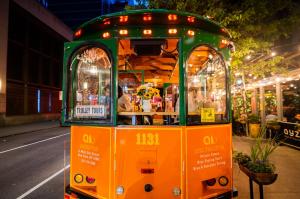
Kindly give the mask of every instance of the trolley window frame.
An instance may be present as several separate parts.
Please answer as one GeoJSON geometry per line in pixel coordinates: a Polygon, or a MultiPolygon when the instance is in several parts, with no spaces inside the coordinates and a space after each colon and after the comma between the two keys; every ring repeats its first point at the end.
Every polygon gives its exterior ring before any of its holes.
{"type": "Polygon", "coordinates": [[[227,124],[231,122],[231,108],[230,87],[230,74],[229,76],[230,70],[229,66],[227,63],[225,59],[225,57],[221,50],[215,47],[211,44],[200,42],[194,42],[192,46],[188,51],[185,57],[184,68],[184,73],[185,77],[184,84],[185,89],[184,102],[184,108],[186,112],[185,111],[186,114],[184,118],[186,127],[187,126],[195,126],[208,125],[227,124]],[[225,72],[224,76],[225,80],[225,88],[224,86],[226,93],[226,104],[225,102],[226,110],[224,116],[226,117],[227,121],[212,122],[201,122],[198,124],[189,124],[188,121],[188,112],[187,114],[188,108],[188,104],[185,102],[188,102],[188,98],[187,85],[188,78],[186,68],[189,67],[185,65],[187,64],[189,58],[194,50],[199,47],[203,47],[207,47],[216,52],[216,53],[222,61],[224,64],[224,68],[225,72]]]}
{"type": "Polygon", "coordinates": [[[114,108],[115,100],[114,96],[116,92],[116,86],[115,81],[117,72],[116,71],[115,66],[117,62],[117,56],[113,56],[116,54],[117,50],[112,43],[118,44],[118,39],[113,38],[111,39],[99,39],[91,41],[81,41],[65,43],[65,48],[63,82],[64,82],[63,86],[64,94],[63,92],[62,117],[62,123],[65,125],[69,125],[73,124],[80,125],[84,125],[99,126],[97,125],[106,126],[110,126],[114,125],[116,118],[114,114],[115,112],[114,108]],[[82,120],[78,120],[70,119],[69,115],[70,109],[74,108],[73,102],[74,100],[75,94],[74,94],[77,82],[77,78],[78,60],[76,60],[76,56],[84,51],[84,50],[93,48],[93,47],[102,49],[107,55],[111,63],[110,74],[110,97],[110,118],[101,120],[87,120],[89,119],[82,120]],[[70,71],[70,67],[72,68],[70,71]]]}

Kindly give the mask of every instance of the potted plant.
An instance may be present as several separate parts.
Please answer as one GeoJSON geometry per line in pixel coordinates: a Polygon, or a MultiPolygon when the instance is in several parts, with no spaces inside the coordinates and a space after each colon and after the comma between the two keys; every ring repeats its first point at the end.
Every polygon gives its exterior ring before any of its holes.
{"type": "Polygon", "coordinates": [[[262,127],[259,136],[255,140],[255,142],[251,145],[250,150],[250,155],[240,152],[234,152],[233,157],[234,161],[238,163],[241,170],[247,175],[251,178],[263,185],[272,184],[277,179],[277,175],[275,172],[275,166],[269,160],[270,156],[275,150],[278,146],[278,143],[276,141],[277,137],[266,139],[264,138],[266,131],[266,127],[262,127]]]}
{"type": "Polygon", "coordinates": [[[137,89],[137,95],[142,98],[142,107],[144,112],[150,112],[152,107],[150,100],[155,96],[160,96],[159,91],[158,89],[152,87],[148,84],[146,84],[139,86],[137,89]]]}
{"type": "Polygon", "coordinates": [[[250,136],[255,138],[258,137],[260,130],[260,123],[259,116],[255,114],[252,114],[248,116],[249,128],[249,130],[250,136]]]}

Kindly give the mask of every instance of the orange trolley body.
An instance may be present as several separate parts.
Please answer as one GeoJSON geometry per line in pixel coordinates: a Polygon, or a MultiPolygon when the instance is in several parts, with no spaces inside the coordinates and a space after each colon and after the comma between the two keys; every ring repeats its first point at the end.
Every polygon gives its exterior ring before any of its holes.
{"type": "MultiPolygon", "coordinates": [[[[228,37],[218,25],[199,16],[180,12],[161,10],[142,10],[115,14],[101,17],[85,24],[76,31],[74,42],[67,43],[65,47],[64,100],[63,123],[71,126],[70,186],[65,194],[65,198],[142,199],[167,199],[232,198],[232,150],[231,129],[229,109],[228,62],[228,37]],[[151,44],[154,49],[157,42],[163,41],[172,46],[175,40],[178,52],[174,54],[174,72],[178,79],[170,77],[168,82],[158,85],[149,80],[151,70],[143,69],[135,56],[127,58],[135,68],[128,70],[120,69],[122,56],[120,52],[123,47],[126,55],[131,50],[136,51],[135,55],[142,52],[139,48],[131,47],[140,44],[130,38],[141,39],[143,33],[162,34],[162,26],[155,26],[163,16],[167,18],[165,23],[178,31],[178,35],[171,36],[166,33],[158,39],[154,36],[140,40],[148,45],[150,40],[156,38],[151,44]],[[143,103],[142,98],[136,97],[138,88],[130,86],[128,78],[138,79],[137,75],[141,70],[142,78],[138,83],[142,84],[148,81],[152,87],[160,89],[163,104],[151,99],[152,106],[165,108],[174,112],[169,114],[165,111],[158,110],[147,112],[143,109],[136,108],[136,102],[143,103]],[[103,67],[103,59],[101,67],[111,72],[107,77],[109,81],[103,80],[107,71],[97,73],[96,78],[92,77],[97,72],[91,71],[84,73],[82,67],[87,63],[80,59],[79,52],[88,56],[86,49],[91,49],[95,46],[104,49],[110,63],[110,67],[103,67]],[[121,74],[126,77],[125,86],[127,90],[134,90],[129,94],[134,108],[130,113],[118,110],[117,87],[123,84],[120,80],[121,74]],[[137,32],[136,22],[130,22],[131,16],[140,17],[145,21],[157,19],[156,23],[140,26],[141,33],[137,32]],[[204,76],[209,73],[202,68],[209,67],[210,58],[215,66],[215,73],[223,76],[219,78],[215,76],[204,76]],[[184,68],[196,64],[193,60],[201,55],[202,61],[199,75],[194,69],[184,68]],[[208,95],[208,89],[213,91],[209,96],[218,106],[199,105],[201,101],[206,102],[203,97],[208,95]],[[192,99],[197,101],[197,107],[193,112],[190,108],[189,89],[196,94],[192,99]],[[104,23],[122,23],[121,18],[130,25],[104,27],[104,23]],[[105,82],[109,87],[109,101],[104,103],[105,82]],[[191,20],[199,20],[200,28],[196,25],[189,29],[191,20]],[[176,110],[174,100],[177,91],[180,110],[176,110]],[[119,29],[128,30],[126,38],[123,38],[119,29]],[[98,91],[95,98],[90,94],[96,85],[98,91]],[[102,36],[102,39],[93,39],[93,34],[102,36]],[[102,28],[91,31],[95,24],[102,28]],[[93,88],[88,87],[93,81],[97,81],[93,88]],[[209,56],[213,56],[224,62],[218,62],[209,56]],[[126,44],[129,40],[130,46],[126,52],[126,44]],[[216,78],[218,81],[209,81],[208,78],[216,78]],[[172,17],[180,22],[172,22],[172,17]],[[219,65],[224,67],[217,72],[219,65]],[[221,92],[218,83],[223,85],[221,92]],[[191,79],[200,78],[198,82],[191,79]],[[126,120],[130,121],[126,124],[122,123],[126,120]],[[200,30],[203,26],[206,30],[200,30]],[[193,36],[191,30],[195,31],[193,36]]],[[[162,61],[167,59],[160,54],[155,59],[162,61]]],[[[164,73],[163,66],[159,65],[159,69],[164,73]]],[[[153,55],[147,56],[154,59],[153,55]]],[[[140,58],[145,60],[145,55],[140,58]]]]}

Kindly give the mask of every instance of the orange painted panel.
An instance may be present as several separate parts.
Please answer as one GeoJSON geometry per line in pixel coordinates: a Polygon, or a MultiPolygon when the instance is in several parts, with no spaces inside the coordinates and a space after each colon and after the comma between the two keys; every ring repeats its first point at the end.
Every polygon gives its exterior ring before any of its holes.
{"type": "Polygon", "coordinates": [[[92,196],[99,198],[110,198],[110,187],[112,175],[112,155],[113,149],[111,144],[112,142],[112,128],[98,127],[72,126],[71,129],[71,156],[70,179],[70,184],[72,188],[92,196]],[[93,183],[93,179],[95,180],[93,183]]]}
{"type": "Polygon", "coordinates": [[[116,195],[115,198],[130,199],[138,198],[139,199],[162,199],[183,198],[182,194],[174,197],[173,191],[174,187],[182,190],[182,140],[182,128],[164,127],[134,127],[130,128],[116,128],[116,162],[115,187],[120,186],[124,187],[124,195],[116,195]],[[152,186],[153,189],[149,192],[144,191],[147,184],[152,186]]]}
{"type": "Polygon", "coordinates": [[[186,199],[205,198],[209,198],[216,195],[231,189],[232,181],[232,162],[231,125],[216,125],[192,127],[186,127],[186,134],[187,165],[186,178],[187,182],[186,185],[186,199]],[[219,186],[218,181],[221,176],[226,176],[230,182],[225,186],[219,186]],[[207,186],[206,180],[210,179],[215,178],[217,183],[213,186],[207,186]]]}

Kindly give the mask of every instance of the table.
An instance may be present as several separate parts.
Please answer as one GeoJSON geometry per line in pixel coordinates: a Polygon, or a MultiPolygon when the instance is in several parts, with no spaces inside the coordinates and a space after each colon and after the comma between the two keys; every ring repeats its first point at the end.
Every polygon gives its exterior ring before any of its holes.
{"type": "Polygon", "coordinates": [[[123,116],[132,116],[132,125],[136,125],[136,120],[137,122],[136,117],[139,116],[152,116],[157,115],[164,116],[168,116],[168,122],[170,118],[170,116],[176,116],[180,114],[177,112],[118,112],[118,115],[123,116]]]}

